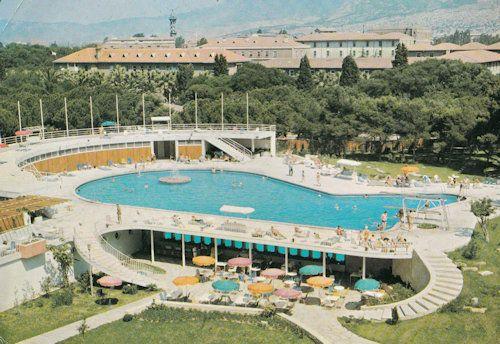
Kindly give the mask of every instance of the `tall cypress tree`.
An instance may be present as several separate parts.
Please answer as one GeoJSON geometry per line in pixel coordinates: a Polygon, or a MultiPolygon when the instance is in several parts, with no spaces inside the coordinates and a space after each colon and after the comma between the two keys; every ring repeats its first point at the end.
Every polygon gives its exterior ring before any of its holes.
{"type": "Polygon", "coordinates": [[[393,61],[393,67],[396,68],[403,67],[408,65],[408,51],[406,47],[403,43],[399,43],[396,48],[395,53],[395,57],[393,61]]]}
{"type": "Polygon", "coordinates": [[[224,55],[220,54],[215,55],[214,64],[214,74],[215,76],[226,75],[228,74],[228,66],[227,61],[224,55]]]}
{"type": "Polygon", "coordinates": [[[311,89],[313,85],[312,74],[310,64],[308,59],[306,55],[301,59],[299,69],[299,75],[297,81],[297,87],[300,89],[311,89]]]}
{"type": "Polygon", "coordinates": [[[339,82],[341,86],[353,86],[359,81],[360,77],[360,73],[356,63],[353,57],[349,55],[349,56],[345,57],[342,64],[342,70],[339,82]]]}

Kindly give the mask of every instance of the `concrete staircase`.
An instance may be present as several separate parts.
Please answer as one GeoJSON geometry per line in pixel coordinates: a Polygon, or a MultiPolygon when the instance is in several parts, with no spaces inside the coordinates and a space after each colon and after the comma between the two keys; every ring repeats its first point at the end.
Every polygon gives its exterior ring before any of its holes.
{"type": "Polygon", "coordinates": [[[430,272],[430,279],[428,285],[422,291],[410,298],[399,302],[385,305],[366,307],[361,314],[353,315],[357,318],[363,318],[368,320],[383,321],[392,317],[392,309],[396,307],[400,319],[403,320],[417,318],[436,311],[459,296],[463,286],[463,277],[461,272],[444,253],[428,251],[418,252],[420,257],[430,272]]]}
{"type": "Polygon", "coordinates": [[[214,146],[218,148],[235,159],[242,162],[247,161],[252,159],[252,152],[248,149],[236,141],[229,138],[212,137],[206,140],[214,146]]]}
{"type": "Polygon", "coordinates": [[[86,230],[80,228],[75,231],[75,235],[74,239],[75,247],[82,258],[94,268],[111,276],[119,278],[123,281],[145,287],[151,284],[155,284],[162,289],[164,283],[155,274],[153,269],[148,265],[127,256],[114,248],[108,243],[97,233],[91,230],[86,230]]]}

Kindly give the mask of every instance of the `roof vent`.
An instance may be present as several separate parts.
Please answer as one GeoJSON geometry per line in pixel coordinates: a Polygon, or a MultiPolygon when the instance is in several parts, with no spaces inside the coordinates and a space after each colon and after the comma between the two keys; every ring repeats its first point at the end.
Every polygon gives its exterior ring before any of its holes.
{"type": "Polygon", "coordinates": [[[195,52],[194,57],[199,57],[199,55],[200,54],[196,53],[195,52]]]}
{"type": "Polygon", "coordinates": [[[166,53],[165,56],[167,58],[169,58],[171,54],[170,53],[166,53]]]}
{"type": "Polygon", "coordinates": [[[110,54],[108,54],[108,57],[111,58],[113,56],[110,54]]]}
{"type": "Polygon", "coordinates": [[[140,54],[136,54],[136,57],[139,58],[142,56],[140,54]]]}
{"type": "Polygon", "coordinates": [[[184,57],[185,54],[184,53],[180,53],[179,55],[180,57],[184,57]]]}
{"type": "Polygon", "coordinates": [[[149,57],[154,58],[155,56],[155,54],[153,53],[149,55],[151,56],[149,57]]]}

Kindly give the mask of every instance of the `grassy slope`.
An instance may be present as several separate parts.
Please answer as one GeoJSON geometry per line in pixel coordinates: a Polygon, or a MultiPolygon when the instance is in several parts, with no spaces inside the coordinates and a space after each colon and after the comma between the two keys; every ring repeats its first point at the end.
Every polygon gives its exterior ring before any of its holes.
{"type": "MultiPolygon", "coordinates": [[[[356,168],[356,171],[370,176],[381,175],[386,175],[388,174],[394,177],[401,174],[401,168],[406,165],[401,163],[396,163],[376,161],[362,161],[362,165],[356,168]],[[379,172],[377,169],[383,171],[383,173],[379,172]]],[[[467,177],[470,179],[476,177],[476,176],[466,174],[462,174],[456,170],[448,167],[436,166],[421,164],[410,164],[418,166],[420,175],[428,175],[431,179],[437,174],[443,182],[446,182],[448,177],[455,174],[460,177],[467,177]]],[[[321,159],[326,163],[334,164],[338,159],[327,158],[325,157],[321,159]]]]}
{"type": "Polygon", "coordinates": [[[0,313],[0,337],[2,337],[9,343],[13,343],[28,338],[32,337],[79,320],[140,299],[152,294],[144,291],[140,291],[134,295],[125,295],[119,290],[106,290],[107,295],[111,297],[115,297],[119,299],[118,305],[112,306],[100,306],[95,303],[96,297],[92,297],[88,294],[81,294],[76,292],[72,306],[62,306],[54,308],[50,299],[41,297],[24,305],[19,306],[4,312],[0,313]],[[40,307],[36,304],[39,299],[44,304],[40,307]]]}
{"type": "MultiPolygon", "coordinates": [[[[418,319],[401,322],[393,326],[382,323],[370,323],[366,322],[358,324],[352,323],[345,325],[353,332],[369,339],[382,343],[492,343],[497,342],[497,334],[500,327],[500,304],[498,295],[500,283],[500,263],[499,254],[496,250],[500,241],[500,232],[497,228],[496,232],[490,233],[491,241],[488,245],[483,244],[475,260],[467,260],[461,256],[461,249],[450,253],[450,258],[466,262],[468,266],[473,266],[475,262],[484,261],[488,264],[479,269],[494,271],[492,276],[482,277],[476,272],[464,271],[464,288],[460,296],[465,303],[469,303],[471,297],[478,297],[481,306],[489,308],[485,314],[474,314],[466,311],[458,313],[435,313],[418,319]]],[[[492,221],[492,226],[500,226],[500,216],[492,221]]]]}
{"type": "Polygon", "coordinates": [[[245,343],[254,344],[266,343],[271,344],[287,343],[308,344],[313,342],[308,338],[299,338],[291,332],[264,327],[257,324],[242,324],[235,322],[225,322],[209,320],[203,322],[195,321],[161,322],[157,323],[135,319],[130,322],[119,321],[102,326],[95,330],[88,332],[85,337],[77,336],[65,341],[65,343],[107,343],[111,342],[122,343],[201,343],[206,344],[210,343],[225,344],[245,343]]]}

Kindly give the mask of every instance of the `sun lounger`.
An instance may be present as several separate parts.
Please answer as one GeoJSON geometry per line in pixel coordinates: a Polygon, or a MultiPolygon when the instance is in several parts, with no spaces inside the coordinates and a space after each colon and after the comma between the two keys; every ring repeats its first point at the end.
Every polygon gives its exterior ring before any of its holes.
{"type": "Polygon", "coordinates": [[[244,224],[236,222],[229,222],[229,221],[222,224],[216,229],[220,230],[233,232],[240,233],[246,233],[247,231],[247,226],[244,224]]]}

